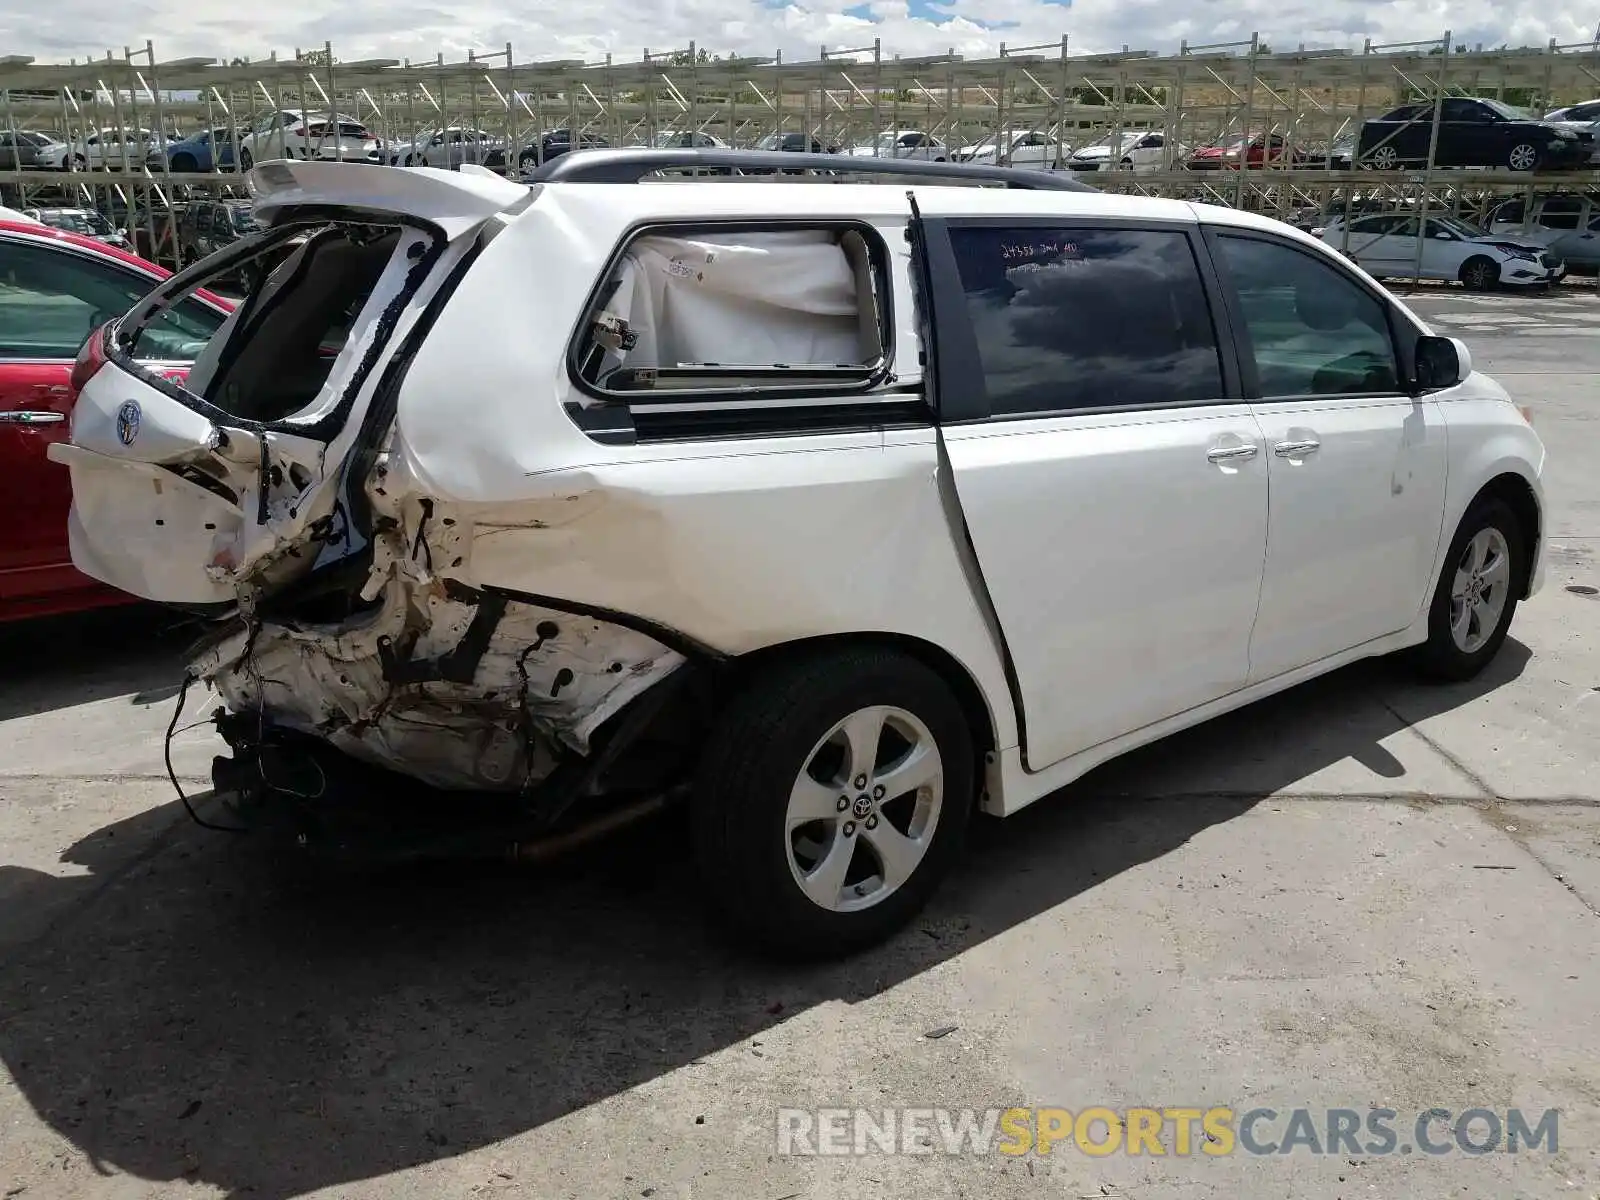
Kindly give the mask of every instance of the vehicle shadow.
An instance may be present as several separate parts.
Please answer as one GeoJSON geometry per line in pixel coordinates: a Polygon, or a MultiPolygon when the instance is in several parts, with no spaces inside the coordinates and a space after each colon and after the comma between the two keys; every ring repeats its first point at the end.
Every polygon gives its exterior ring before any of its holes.
{"type": "Polygon", "coordinates": [[[132,604],[76,614],[0,624],[0,662],[4,662],[4,688],[0,690],[0,722],[134,692],[145,704],[176,696],[183,669],[183,652],[201,631],[198,623],[153,605],[132,604]]]}
{"type": "Polygon", "coordinates": [[[97,1167],[156,1181],[191,1180],[264,1200],[350,1183],[493,1144],[690,1064],[829,1000],[861,1001],[991,940],[1123,872],[1160,857],[1343,759],[1354,758],[1388,782],[1376,791],[1407,791],[1404,767],[1377,744],[1415,720],[1456,707],[1516,678],[1530,655],[1510,640],[1488,674],[1469,684],[1423,689],[1391,663],[1361,664],[1133,755],[1007,821],[980,821],[967,860],[918,922],[884,947],[841,963],[793,969],[743,957],[707,932],[671,817],[543,868],[440,868],[354,874],[294,869],[268,859],[249,839],[203,833],[178,820],[174,805],[146,812],[77,842],[63,857],[88,871],[66,879],[10,868],[10,903],[48,903],[59,919],[0,960],[0,1060],[42,1119],[97,1167]],[[1218,763],[1249,763],[1249,787],[1237,787],[1218,763]]]}

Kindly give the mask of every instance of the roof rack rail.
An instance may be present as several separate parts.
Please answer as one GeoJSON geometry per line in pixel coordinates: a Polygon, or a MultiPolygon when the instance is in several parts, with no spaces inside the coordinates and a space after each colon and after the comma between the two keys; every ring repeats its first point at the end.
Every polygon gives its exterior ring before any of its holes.
{"type": "Polygon", "coordinates": [[[624,148],[576,150],[551,159],[520,178],[525,182],[638,183],[647,175],[666,170],[704,170],[716,176],[793,174],[806,171],[835,175],[855,174],[907,176],[931,182],[989,182],[1025,190],[1099,191],[1061,172],[978,164],[852,156],[841,154],[701,148],[624,148]]]}

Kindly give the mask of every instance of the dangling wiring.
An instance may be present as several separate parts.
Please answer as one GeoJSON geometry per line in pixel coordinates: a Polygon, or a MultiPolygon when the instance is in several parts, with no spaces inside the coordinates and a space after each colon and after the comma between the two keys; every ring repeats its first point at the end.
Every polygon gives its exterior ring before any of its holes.
{"type": "Polygon", "coordinates": [[[246,829],[239,826],[227,826],[208,822],[199,815],[178,780],[173,763],[171,751],[172,741],[176,733],[179,720],[185,707],[187,691],[195,681],[195,675],[185,671],[178,693],[177,704],[166,732],[163,751],[165,764],[169,779],[190,818],[200,827],[213,831],[235,833],[246,833],[246,829]]]}

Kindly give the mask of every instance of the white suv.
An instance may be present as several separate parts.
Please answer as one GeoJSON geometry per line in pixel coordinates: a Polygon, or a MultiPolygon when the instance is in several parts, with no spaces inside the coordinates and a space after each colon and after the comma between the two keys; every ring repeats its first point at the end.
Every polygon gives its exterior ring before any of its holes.
{"type": "Polygon", "coordinates": [[[1469,678],[1497,654],[1517,606],[1542,580],[1542,443],[1508,394],[1357,267],[1281,222],[1221,207],[1096,193],[1059,176],[977,168],[1017,188],[942,186],[965,166],[899,163],[900,185],[710,179],[635,187],[601,182],[629,165],[772,160],[749,152],[628,150],[564,157],[526,187],[469,167],[458,173],[284,161],[255,169],[256,217],[268,230],[176,276],[86,345],[71,441],[51,448],[72,469],[74,562],[93,577],[215,621],[191,671],[221,694],[238,767],[219,764],[218,784],[294,814],[316,814],[334,760],[501,800],[506,815],[533,822],[609,821],[670,796],[684,798],[717,913],[765,948],[792,954],[837,954],[904,924],[954,861],[973,810],[1010,815],[1117,754],[1367,656],[1407,650],[1435,676],[1469,678]],[[290,256],[230,317],[182,385],[139,365],[140,342],[155,317],[208,279],[283,243],[290,256]]]}

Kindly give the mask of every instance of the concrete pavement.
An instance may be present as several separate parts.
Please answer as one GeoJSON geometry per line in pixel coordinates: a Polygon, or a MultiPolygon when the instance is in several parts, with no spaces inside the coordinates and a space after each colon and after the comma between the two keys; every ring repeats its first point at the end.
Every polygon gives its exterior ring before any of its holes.
{"type": "MultiPolygon", "coordinates": [[[[1532,407],[1550,450],[1550,578],[1487,675],[1467,685],[1423,687],[1392,663],[1366,663],[1135,754],[1005,823],[982,822],[970,859],[917,926],[877,953],[823,968],[790,970],[740,960],[707,934],[677,841],[651,828],[542,870],[445,869],[327,877],[268,862],[247,843],[190,826],[164,778],[161,741],[172,711],[177,632],[158,614],[120,613],[0,635],[0,1196],[732,1197],[744,1200],[875,1197],[1584,1197],[1600,1195],[1600,595],[1568,588],[1600,588],[1600,442],[1591,410],[1600,357],[1600,296],[1575,289],[1527,299],[1430,292],[1411,301],[1532,407]],[[1015,1105],[1065,1106],[1395,1109],[1407,1144],[1415,1112],[1559,1108],[1557,1152],[1091,1157],[1065,1143],[1048,1155],[796,1157],[776,1153],[778,1108],[1015,1105]]],[[[199,791],[213,745],[200,728],[177,737],[173,765],[199,791]]],[[[1282,1140],[1282,1119],[1260,1125],[1261,1141],[1282,1140]]]]}

